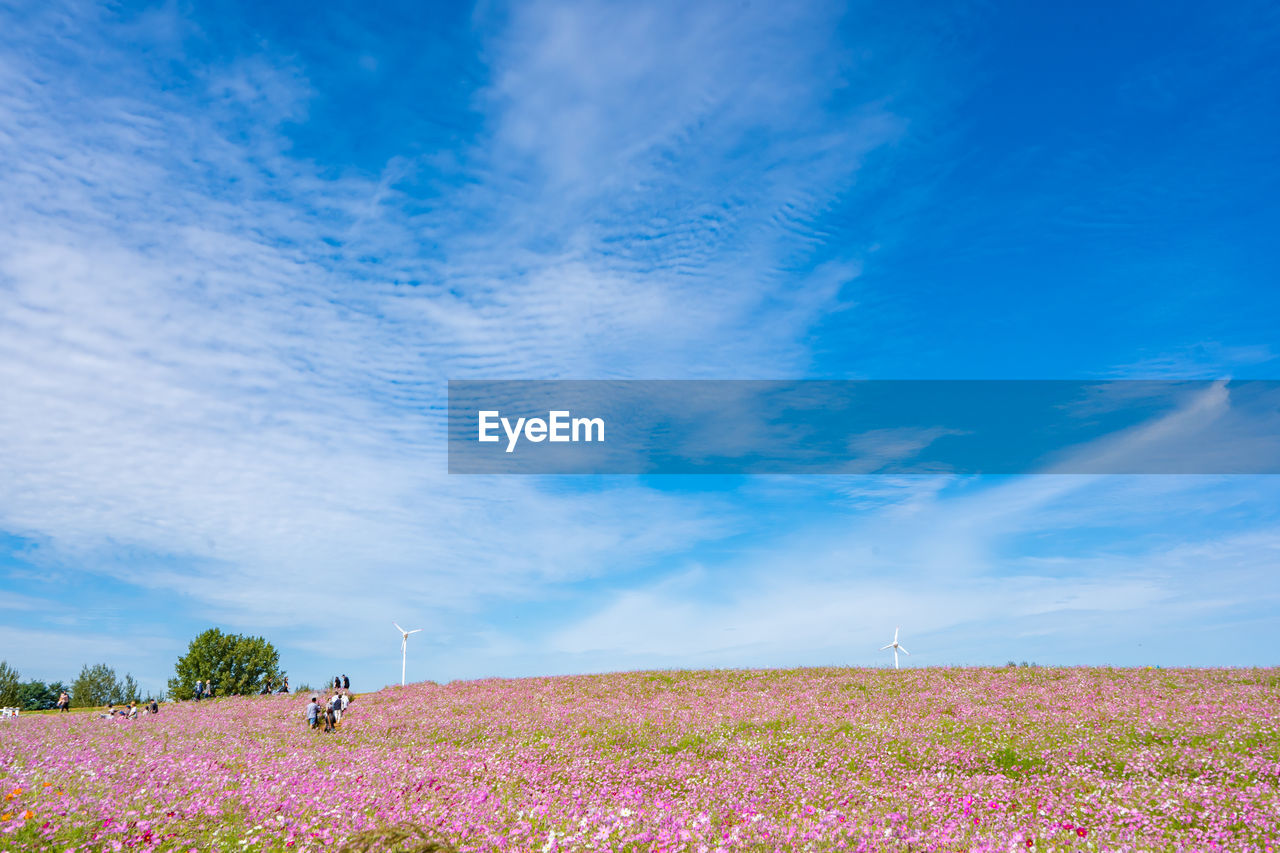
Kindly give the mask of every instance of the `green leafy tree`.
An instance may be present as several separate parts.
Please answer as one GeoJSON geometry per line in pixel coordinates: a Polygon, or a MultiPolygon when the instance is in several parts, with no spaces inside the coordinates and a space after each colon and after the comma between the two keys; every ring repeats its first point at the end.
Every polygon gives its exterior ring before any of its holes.
{"type": "Polygon", "coordinates": [[[113,668],[104,663],[92,665],[84,665],[80,673],[72,684],[70,692],[73,707],[90,707],[120,702],[122,697],[121,688],[113,668]]]}
{"type": "Polygon", "coordinates": [[[127,673],[122,681],[117,682],[112,694],[112,702],[116,704],[126,704],[130,702],[137,702],[141,701],[141,694],[137,683],[131,674],[127,673]]]}
{"type": "Polygon", "coordinates": [[[20,683],[20,676],[18,671],[9,666],[6,661],[0,661],[0,706],[13,707],[18,706],[20,699],[19,687],[20,683]]]}
{"type": "Polygon", "coordinates": [[[214,627],[203,632],[192,640],[186,654],[179,658],[175,666],[175,676],[168,681],[168,695],[177,701],[193,698],[195,682],[213,680],[217,696],[257,694],[269,678],[276,685],[283,679],[284,673],[279,666],[279,655],[273,645],[263,638],[224,633],[214,627]]]}
{"type": "MultiPolygon", "coordinates": [[[[58,698],[64,691],[68,695],[72,694],[72,689],[59,681],[52,681],[44,685],[45,691],[40,697],[40,708],[30,708],[23,704],[23,711],[50,711],[58,702],[58,698]]],[[[28,697],[32,697],[35,692],[35,685],[39,685],[41,681],[28,681],[23,685],[27,692],[28,697]]],[[[22,700],[27,703],[27,698],[22,700]]]]}
{"type": "Polygon", "coordinates": [[[53,690],[54,686],[43,682],[33,680],[19,684],[18,689],[18,700],[15,704],[23,710],[28,711],[46,710],[54,707],[61,688],[57,691],[53,690]]]}

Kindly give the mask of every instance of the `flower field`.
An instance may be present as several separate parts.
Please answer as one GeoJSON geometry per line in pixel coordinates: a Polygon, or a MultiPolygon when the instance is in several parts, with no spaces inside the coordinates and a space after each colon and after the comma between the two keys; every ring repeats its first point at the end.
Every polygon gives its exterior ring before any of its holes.
{"type": "Polygon", "coordinates": [[[40,850],[717,850],[1280,850],[1280,670],[959,669],[902,670],[829,669],[645,673],[412,685],[357,697],[336,734],[310,730],[302,718],[306,697],[273,696],[166,705],[158,715],[131,721],[81,714],[26,716],[0,723],[0,779],[3,783],[0,848],[40,850]]]}

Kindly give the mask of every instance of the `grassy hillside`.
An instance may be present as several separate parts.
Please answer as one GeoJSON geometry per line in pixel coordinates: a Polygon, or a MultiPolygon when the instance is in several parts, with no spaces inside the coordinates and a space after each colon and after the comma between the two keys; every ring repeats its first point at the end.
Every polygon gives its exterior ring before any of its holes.
{"type": "Polygon", "coordinates": [[[1277,670],[941,669],[664,672],[415,685],[358,696],[336,734],[306,728],[303,698],[274,696],[169,705],[157,716],[110,721],[83,714],[27,716],[0,726],[0,775],[6,792],[0,842],[16,849],[114,849],[115,844],[155,849],[582,850],[644,849],[1083,850],[1265,850],[1280,823],[1280,674],[1277,670]]]}

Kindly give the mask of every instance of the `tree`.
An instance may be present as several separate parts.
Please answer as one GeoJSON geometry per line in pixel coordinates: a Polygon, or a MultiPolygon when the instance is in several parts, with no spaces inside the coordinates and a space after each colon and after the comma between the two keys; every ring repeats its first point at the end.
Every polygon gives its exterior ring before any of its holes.
{"type": "Polygon", "coordinates": [[[22,711],[50,711],[58,702],[58,698],[65,689],[70,696],[70,688],[59,681],[50,681],[49,685],[41,681],[25,681],[17,687],[22,695],[22,711]]]}
{"type": "Polygon", "coordinates": [[[120,689],[114,669],[103,663],[92,665],[86,664],[72,684],[70,693],[73,707],[93,707],[117,702],[120,695],[120,689]]]}
{"type": "Polygon", "coordinates": [[[286,674],[279,668],[279,655],[274,646],[263,638],[224,633],[214,627],[200,634],[192,640],[186,654],[179,658],[175,665],[175,677],[168,681],[168,693],[173,700],[183,700],[193,698],[195,681],[213,681],[216,695],[251,695],[259,692],[269,678],[273,684],[278,684],[286,674]]]}
{"type": "MultiPolygon", "coordinates": [[[[71,703],[73,707],[91,707],[109,704],[126,704],[131,701],[140,701],[141,697],[137,682],[128,672],[122,680],[117,679],[114,669],[103,662],[92,666],[85,664],[70,689],[71,703]]],[[[58,683],[59,693],[63,687],[58,683]]]]}
{"type": "Polygon", "coordinates": [[[9,666],[6,661],[0,661],[0,706],[10,707],[19,705],[20,697],[19,693],[20,677],[18,671],[9,666]]]}
{"type": "Polygon", "coordinates": [[[57,685],[58,690],[54,690],[55,685],[50,685],[43,682],[33,680],[19,684],[18,689],[19,698],[16,704],[24,711],[48,710],[55,706],[58,695],[61,690],[61,684],[57,685]]]}
{"type": "Polygon", "coordinates": [[[116,688],[113,692],[112,702],[116,704],[126,704],[130,702],[139,702],[142,698],[136,681],[131,674],[126,673],[124,680],[117,683],[116,688]]]}
{"type": "Polygon", "coordinates": [[[45,699],[46,703],[43,709],[46,710],[54,708],[60,695],[65,691],[70,696],[71,688],[60,681],[54,681],[46,685],[45,699]]]}

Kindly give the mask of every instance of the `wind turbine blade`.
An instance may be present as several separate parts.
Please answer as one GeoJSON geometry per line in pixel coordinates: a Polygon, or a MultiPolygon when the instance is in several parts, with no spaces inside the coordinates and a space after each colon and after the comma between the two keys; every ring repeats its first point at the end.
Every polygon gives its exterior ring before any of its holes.
{"type": "Polygon", "coordinates": [[[910,653],[903,647],[899,646],[899,650],[903,652],[905,654],[910,655],[910,653]]]}
{"type": "Polygon", "coordinates": [[[398,631],[402,634],[405,633],[403,628],[393,621],[393,624],[397,630],[398,631]]]}
{"type": "Polygon", "coordinates": [[[415,629],[404,633],[406,633],[411,634],[420,632],[424,629],[415,629]]]}
{"type": "Polygon", "coordinates": [[[894,645],[895,644],[891,643],[881,647],[879,650],[883,651],[888,649],[893,648],[894,645]]]}
{"type": "Polygon", "coordinates": [[[899,633],[900,627],[895,627],[894,643],[897,643],[899,637],[899,633]]]}

